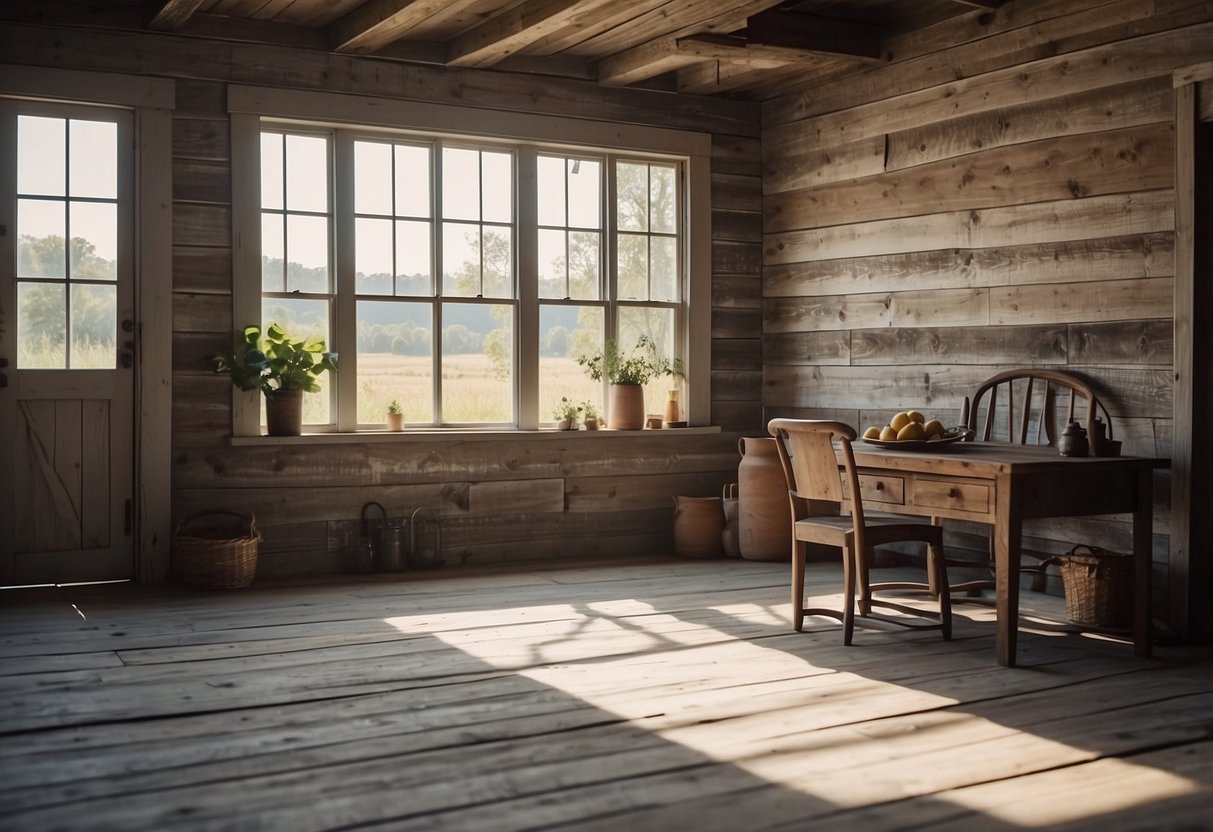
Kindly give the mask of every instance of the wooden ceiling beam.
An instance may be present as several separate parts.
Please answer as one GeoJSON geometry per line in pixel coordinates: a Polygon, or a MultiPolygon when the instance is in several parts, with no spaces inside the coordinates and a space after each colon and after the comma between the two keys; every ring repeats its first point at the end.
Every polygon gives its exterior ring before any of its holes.
{"type": "Polygon", "coordinates": [[[455,38],[449,43],[447,64],[464,67],[485,67],[494,65],[508,56],[517,53],[526,46],[563,28],[569,20],[593,7],[608,4],[616,0],[534,0],[516,6],[455,38]]]}
{"type": "MultiPolygon", "coordinates": [[[[708,35],[696,35],[678,39],[678,50],[683,53],[696,55],[704,59],[716,60],[758,68],[770,68],[826,58],[838,58],[837,53],[814,49],[749,42],[747,38],[734,36],[708,35]]],[[[851,62],[866,62],[874,59],[847,57],[851,62]]]]}
{"type": "Polygon", "coordinates": [[[700,62],[704,59],[692,54],[679,52],[678,38],[672,36],[657,39],[601,60],[598,64],[598,83],[607,86],[624,86],[700,62]]]}
{"type": "Polygon", "coordinates": [[[198,9],[202,4],[203,0],[166,0],[157,4],[155,10],[149,17],[148,28],[161,31],[175,31],[180,29],[198,9]]]}
{"type": "Polygon", "coordinates": [[[745,33],[748,43],[800,48],[825,55],[842,55],[875,60],[881,57],[881,39],[884,33],[881,29],[868,24],[778,10],[769,10],[748,18],[745,33]]]}
{"type": "Polygon", "coordinates": [[[353,54],[369,54],[377,52],[403,36],[414,26],[450,4],[450,0],[369,0],[329,26],[327,32],[328,43],[334,51],[353,54]]]}

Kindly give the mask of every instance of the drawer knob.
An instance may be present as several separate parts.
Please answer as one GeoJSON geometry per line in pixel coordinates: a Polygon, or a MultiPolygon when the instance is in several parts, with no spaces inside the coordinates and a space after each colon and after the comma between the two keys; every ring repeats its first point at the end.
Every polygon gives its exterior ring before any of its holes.
{"type": "Polygon", "coordinates": [[[960,493],[959,489],[953,487],[948,490],[948,498],[956,498],[960,497],[960,493]]]}

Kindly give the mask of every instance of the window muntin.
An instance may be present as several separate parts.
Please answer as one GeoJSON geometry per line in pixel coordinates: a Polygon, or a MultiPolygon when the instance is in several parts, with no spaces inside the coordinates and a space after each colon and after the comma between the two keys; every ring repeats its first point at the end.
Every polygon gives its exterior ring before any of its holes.
{"type": "Polygon", "coordinates": [[[20,114],[17,118],[17,367],[27,369],[115,369],[117,360],[117,284],[119,264],[118,195],[118,123],[86,119],[20,114]]]}
{"type": "MultiPolygon", "coordinates": [[[[333,260],[354,272],[349,278],[330,277],[332,304],[352,310],[339,315],[330,307],[328,320],[343,321],[328,342],[342,353],[343,384],[341,405],[350,415],[328,420],[359,429],[380,428],[388,400],[398,399],[405,408],[407,426],[517,424],[519,395],[530,396],[539,424],[553,424],[552,409],[561,396],[594,402],[602,411],[606,384],[590,381],[575,356],[599,349],[612,331],[626,350],[641,331],[676,355],[685,334],[682,276],[682,162],[487,144],[333,129],[334,194],[347,182],[350,196],[327,214],[333,260]],[[644,239],[643,291],[628,299],[614,297],[624,235],[644,239]],[[531,281],[521,296],[538,300],[537,316],[521,318],[533,335],[519,329],[519,280],[531,281]],[[621,172],[634,181],[625,200],[617,200],[615,181],[621,172]],[[519,152],[529,159],[529,177],[519,178],[519,152]],[[535,199],[532,211],[515,209],[518,199],[535,199]],[[660,326],[627,323],[655,316],[663,322],[660,326]],[[518,344],[538,344],[538,349],[518,352],[518,344]],[[533,241],[519,248],[519,234],[530,235],[533,241]],[[528,274],[517,274],[519,258],[528,265],[528,274]]],[[[317,204],[299,208],[291,203],[289,147],[274,167],[284,172],[271,191],[282,193],[280,215],[317,216],[317,204]]],[[[654,381],[650,409],[659,410],[671,380],[654,381]]],[[[263,132],[292,134],[294,129],[263,124],[263,132]]],[[[290,239],[271,225],[275,239],[290,239]]],[[[325,168],[313,159],[312,170],[325,168]]]]}
{"type": "MultiPolygon", "coordinates": [[[[260,147],[261,189],[261,269],[262,291],[261,318],[264,328],[278,322],[292,338],[319,337],[333,345],[333,308],[335,292],[331,264],[332,216],[329,167],[331,139],[330,135],[267,130],[262,132],[260,147]]],[[[303,423],[309,425],[330,425],[334,423],[331,373],[318,376],[321,392],[303,397],[303,423]]]]}

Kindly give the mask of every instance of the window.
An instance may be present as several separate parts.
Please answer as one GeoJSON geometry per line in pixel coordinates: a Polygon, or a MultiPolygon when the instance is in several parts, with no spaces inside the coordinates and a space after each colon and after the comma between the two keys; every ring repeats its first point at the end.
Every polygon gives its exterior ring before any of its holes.
{"type": "MultiPolygon", "coordinates": [[[[693,365],[686,338],[688,285],[687,159],[662,146],[652,153],[517,141],[488,136],[326,125],[323,121],[253,116],[232,121],[256,137],[261,151],[256,159],[233,159],[234,182],[244,169],[257,184],[243,190],[244,199],[260,194],[259,292],[246,286],[253,260],[238,256],[236,310],[282,325],[294,336],[322,336],[340,355],[340,373],[323,376],[324,394],[305,397],[305,423],[310,431],[379,430],[390,400],[403,404],[406,428],[539,427],[554,424],[554,407],[564,397],[605,407],[605,384],[591,380],[576,360],[615,337],[625,350],[646,335],[666,354],[693,365]]],[[[661,379],[648,392],[648,410],[659,413],[671,380],[661,379]]],[[[249,224],[238,185],[233,214],[238,231],[249,224]]],[[[256,433],[251,421],[238,412],[237,434],[256,433]]]]}

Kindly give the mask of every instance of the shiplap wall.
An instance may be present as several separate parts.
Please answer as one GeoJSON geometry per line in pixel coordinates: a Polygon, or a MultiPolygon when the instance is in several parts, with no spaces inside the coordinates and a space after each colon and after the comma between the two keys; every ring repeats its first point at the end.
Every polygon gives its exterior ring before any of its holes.
{"type": "Polygon", "coordinates": [[[672,495],[713,495],[736,477],[738,433],[761,434],[761,167],[758,108],[755,104],[618,89],[536,76],[422,68],[278,46],[255,46],[165,35],[0,23],[6,62],[176,77],[178,106],[173,115],[173,517],[208,508],[252,510],[263,535],[259,575],[322,572],[340,568],[343,542],[356,531],[359,508],[374,499],[398,517],[423,504],[443,517],[445,559],[449,564],[600,554],[667,551],[672,547],[672,495]],[[347,92],[487,108],[540,113],[712,132],[713,297],[711,418],[724,432],[707,435],[644,432],[636,435],[442,439],[403,436],[369,444],[231,446],[231,388],[228,380],[208,373],[208,356],[230,348],[233,335],[230,146],[224,87],[227,82],[347,92]]]}
{"type": "MultiPolygon", "coordinates": [[[[763,402],[766,414],[840,418],[856,426],[883,425],[895,411],[912,407],[957,424],[962,399],[989,375],[1016,366],[1048,366],[1082,373],[1103,391],[1125,453],[1168,456],[1171,440],[1174,158],[1173,69],[1209,59],[1213,51],[1213,4],[1175,0],[1022,0],[968,15],[887,43],[889,62],[852,78],[810,82],[763,105],[764,367],[763,402]]],[[[1126,517],[1040,522],[1027,529],[1029,547],[1056,552],[1082,541],[1126,549],[1132,542],[1126,517]]],[[[1157,477],[1155,557],[1165,563],[1169,522],[1168,478],[1157,477]]],[[[952,540],[973,545],[980,529],[960,526],[952,540]]]]}

